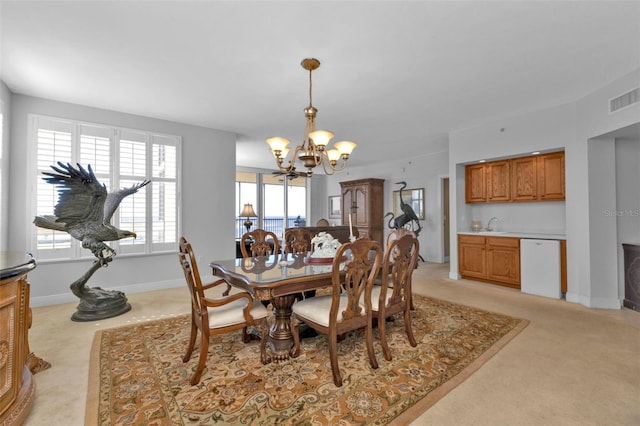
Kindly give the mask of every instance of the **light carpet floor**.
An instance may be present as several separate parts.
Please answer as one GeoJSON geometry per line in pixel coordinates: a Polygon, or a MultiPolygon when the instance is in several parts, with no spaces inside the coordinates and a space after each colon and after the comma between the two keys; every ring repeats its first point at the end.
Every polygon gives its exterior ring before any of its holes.
{"type": "MultiPolygon", "coordinates": [[[[481,368],[414,421],[412,425],[640,425],[640,313],[628,309],[614,310],[589,309],[580,305],[524,294],[512,289],[466,280],[449,280],[448,275],[449,264],[421,263],[414,274],[414,289],[417,293],[529,320],[529,326],[481,368]]],[[[29,336],[31,350],[38,356],[51,363],[53,367],[35,375],[36,393],[33,407],[25,422],[25,426],[80,426],[84,422],[90,350],[95,331],[189,312],[189,295],[185,285],[173,289],[127,295],[133,307],[131,311],[118,317],[96,322],[79,323],[69,320],[75,309],[76,303],[33,308],[33,323],[29,336]]]]}

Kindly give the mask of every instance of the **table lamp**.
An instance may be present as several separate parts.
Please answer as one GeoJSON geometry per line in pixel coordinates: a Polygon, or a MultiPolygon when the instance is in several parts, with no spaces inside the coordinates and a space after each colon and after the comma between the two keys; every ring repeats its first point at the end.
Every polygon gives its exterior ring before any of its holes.
{"type": "Polygon", "coordinates": [[[252,205],[253,204],[248,203],[244,204],[243,208],[240,214],[241,217],[245,217],[247,218],[244,224],[248,232],[253,224],[251,220],[249,218],[253,217],[257,217],[257,215],[254,210],[252,205]]]}

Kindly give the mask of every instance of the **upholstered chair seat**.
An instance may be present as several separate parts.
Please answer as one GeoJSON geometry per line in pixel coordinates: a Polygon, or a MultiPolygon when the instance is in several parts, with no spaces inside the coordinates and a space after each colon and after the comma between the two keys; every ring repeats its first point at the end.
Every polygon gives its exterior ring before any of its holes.
{"type": "MultiPolygon", "coordinates": [[[[247,322],[243,312],[249,301],[245,298],[234,300],[224,305],[215,307],[208,306],[207,310],[209,314],[209,328],[220,328],[247,322]]],[[[262,304],[254,303],[249,313],[254,320],[266,318],[268,313],[266,308],[262,304]]],[[[216,299],[208,299],[212,301],[216,299]]]]}

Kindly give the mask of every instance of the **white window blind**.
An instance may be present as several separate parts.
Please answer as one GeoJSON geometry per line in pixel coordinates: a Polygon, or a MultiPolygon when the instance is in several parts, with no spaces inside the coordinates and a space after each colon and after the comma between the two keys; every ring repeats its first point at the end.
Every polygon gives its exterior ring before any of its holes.
{"type": "MultiPolygon", "coordinates": [[[[178,219],[179,215],[180,137],[91,123],[81,123],[75,121],[32,115],[32,142],[35,147],[35,193],[33,207],[34,215],[53,215],[58,198],[58,187],[44,181],[42,172],[52,172],[51,166],[59,162],[75,164],[79,163],[86,169],[90,163],[96,177],[108,188],[125,188],[149,179],[151,183],[124,199],[111,220],[113,226],[136,233],[137,237],[107,243],[119,253],[151,253],[176,249],[179,229],[178,219]]],[[[89,250],[82,249],[80,243],[72,238],[65,232],[48,230],[34,226],[33,245],[39,259],[61,259],[93,256],[89,250]]]]}

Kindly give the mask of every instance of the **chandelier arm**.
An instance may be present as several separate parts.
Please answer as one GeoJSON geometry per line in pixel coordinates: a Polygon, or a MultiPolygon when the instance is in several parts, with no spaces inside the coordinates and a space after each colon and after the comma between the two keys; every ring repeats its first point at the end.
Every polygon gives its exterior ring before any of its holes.
{"type": "Polygon", "coordinates": [[[329,176],[333,175],[335,173],[336,169],[329,163],[328,158],[326,162],[325,160],[325,156],[323,154],[320,161],[325,174],[329,176]],[[329,170],[327,169],[327,165],[329,166],[329,170]]]}
{"type": "Polygon", "coordinates": [[[291,157],[289,160],[289,165],[285,168],[284,169],[281,165],[279,169],[283,172],[289,173],[295,169],[295,163],[298,156],[298,152],[302,150],[302,146],[298,145],[294,149],[291,153],[291,157]]]}
{"type": "Polygon", "coordinates": [[[331,165],[331,164],[328,159],[323,155],[321,158],[321,160],[324,172],[328,175],[332,175],[336,172],[344,170],[347,164],[347,161],[343,158],[339,159],[336,165],[331,165]],[[325,162],[326,162],[328,166],[329,166],[331,171],[329,172],[326,167],[325,162]]]}
{"type": "Polygon", "coordinates": [[[340,171],[346,168],[347,162],[346,160],[342,159],[341,159],[339,164],[341,165],[339,166],[332,166],[334,171],[340,171]]]}

